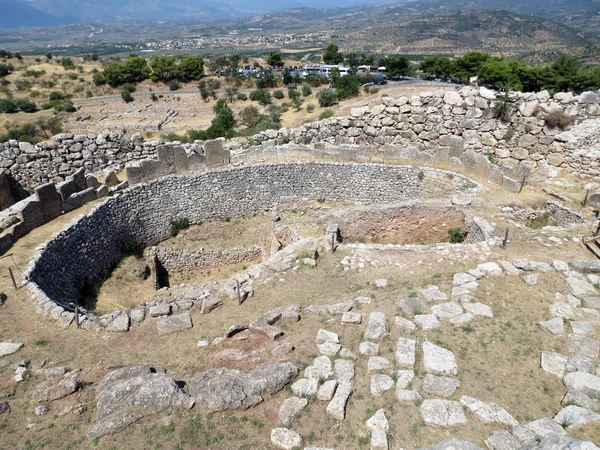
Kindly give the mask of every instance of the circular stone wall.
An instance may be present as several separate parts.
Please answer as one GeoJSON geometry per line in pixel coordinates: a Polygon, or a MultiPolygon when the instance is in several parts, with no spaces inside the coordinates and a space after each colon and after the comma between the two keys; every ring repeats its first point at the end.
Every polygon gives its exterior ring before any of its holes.
{"type": "Polygon", "coordinates": [[[48,302],[64,306],[72,305],[79,300],[82,286],[94,283],[130,249],[156,243],[169,237],[170,221],[175,218],[188,218],[191,224],[206,220],[248,216],[282,203],[323,199],[330,201],[350,203],[385,203],[433,198],[475,187],[477,183],[459,174],[425,167],[346,163],[310,163],[267,164],[166,177],[149,183],[134,186],[120,195],[110,198],[62,232],[46,245],[31,263],[27,273],[30,286],[35,297],[48,308],[48,302]]]}

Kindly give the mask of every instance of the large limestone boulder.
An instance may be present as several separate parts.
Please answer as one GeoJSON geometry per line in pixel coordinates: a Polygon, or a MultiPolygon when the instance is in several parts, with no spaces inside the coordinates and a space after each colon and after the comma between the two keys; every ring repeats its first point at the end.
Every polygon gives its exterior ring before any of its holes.
{"type": "Polygon", "coordinates": [[[462,98],[458,92],[454,91],[449,91],[445,93],[443,100],[445,104],[453,106],[461,106],[464,102],[463,98],[462,98]]]}
{"type": "Polygon", "coordinates": [[[188,395],[183,392],[173,378],[167,374],[164,368],[157,366],[142,365],[122,368],[108,373],[98,386],[96,395],[97,401],[97,420],[87,434],[91,437],[97,437],[121,431],[131,424],[148,415],[159,413],[173,407],[179,407],[189,409],[194,405],[194,400],[188,395]]]}
{"type": "Polygon", "coordinates": [[[230,370],[225,368],[213,369],[197,374],[191,381],[190,388],[190,393],[194,398],[198,406],[214,411],[220,411],[239,408],[246,409],[261,403],[266,395],[272,395],[278,392],[297,375],[298,369],[292,364],[288,362],[267,362],[250,372],[243,372],[239,370],[230,370]]]}
{"type": "Polygon", "coordinates": [[[568,374],[563,378],[563,382],[569,392],[580,391],[592,398],[600,399],[600,377],[584,372],[573,372],[568,374]]]}

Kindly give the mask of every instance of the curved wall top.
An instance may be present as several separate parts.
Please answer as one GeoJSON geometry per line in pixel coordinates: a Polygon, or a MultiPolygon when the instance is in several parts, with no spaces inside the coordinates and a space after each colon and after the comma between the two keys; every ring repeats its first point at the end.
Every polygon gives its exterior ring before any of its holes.
{"type": "Polygon", "coordinates": [[[59,234],[47,244],[30,264],[28,271],[30,286],[38,300],[63,305],[71,305],[79,299],[81,287],[87,282],[94,283],[101,277],[102,272],[111,267],[122,257],[127,248],[155,243],[168,237],[171,219],[188,218],[191,224],[211,219],[247,216],[285,202],[322,199],[348,203],[385,203],[430,198],[474,187],[478,184],[459,174],[430,168],[373,164],[308,162],[296,163],[266,164],[166,177],[149,183],[137,185],[107,200],[59,234]]]}

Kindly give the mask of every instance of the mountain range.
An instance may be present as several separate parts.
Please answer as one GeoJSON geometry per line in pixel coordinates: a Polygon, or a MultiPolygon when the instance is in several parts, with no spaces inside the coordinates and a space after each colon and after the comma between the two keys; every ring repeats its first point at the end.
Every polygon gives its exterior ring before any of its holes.
{"type": "Polygon", "coordinates": [[[226,0],[220,1],[200,0],[106,0],[99,2],[93,0],[0,0],[0,29],[31,27],[51,27],[64,24],[127,21],[159,21],[163,20],[198,21],[219,20],[262,15],[277,11],[292,9],[296,11],[303,10],[304,15],[315,17],[325,15],[342,16],[358,12],[367,14],[377,6],[390,7],[400,17],[416,16],[429,13],[448,13],[471,10],[504,10],[523,15],[531,15],[553,20],[573,28],[600,35],[600,0],[392,0],[261,0],[226,0]]]}
{"type": "Polygon", "coordinates": [[[0,0],[0,28],[40,27],[79,23],[125,21],[192,20],[201,20],[222,19],[246,16],[291,8],[309,8],[348,7],[363,4],[386,4],[397,3],[398,0],[352,0],[348,1],[338,0],[265,0],[258,2],[254,0],[231,0],[227,1],[191,0],[107,0],[100,2],[89,0],[0,0]]]}

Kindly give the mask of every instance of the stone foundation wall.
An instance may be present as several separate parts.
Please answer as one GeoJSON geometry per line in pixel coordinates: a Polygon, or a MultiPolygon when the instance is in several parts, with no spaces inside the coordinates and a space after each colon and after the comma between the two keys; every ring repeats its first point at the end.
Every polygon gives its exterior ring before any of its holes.
{"type": "Polygon", "coordinates": [[[243,217],[287,202],[326,199],[333,202],[360,203],[385,203],[423,199],[433,194],[448,195],[454,192],[470,192],[477,184],[463,176],[431,168],[369,164],[308,163],[268,164],[167,177],[148,183],[139,184],[104,202],[47,243],[28,268],[29,287],[44,309],[51,308],[60,317],[65,308],[70,309],[79,299],[82,286],[96,283],[104,270],[113,266],[132,246],[151,245],[168,238],[171,219],[186,218],[193,224],[212,219],[243,217]]]}
{"type": "MultiPolygon", "coordinates": [[[[558,175],[563,170],[584,178],[600,178],[600,119],[600,101],[598,92],[586,92],[578,96],[567,93],[558,93],[552,97],[545,91],[537,93],[513,93],[510,102],[512,113],[505,121],[494,118],[494,106],[500,101],[499,94],[484,88],[463,87],[460,91],[423,92],[419,96],[382,99],[382,103],[373,107],[353,108],[349,118],[335,118],[305,124],[297,128],[264,131],[252,137],[243,146],[232,141],[224,144],[239,161],[261,158],[261,152],[274,145],[293,144],[308,146],[317,157],[327,147],[334,146],[341,150],[337,156],[343,160],[357,160],[366,147],[371,154],[381,151],[386,158],[412,160],[425,165],[437,159],[439,152],[455,169],[473,170],[463,155],[469,151],[468,161],[480,156],[487,159],[492,171],[517,179],[531,172],[541,178],[558,175]],[[545,118],[552,111],[559,111],[571,117],[573,123],[564,130],[547,125],[545,118]]],[[[21,186],[30,190],[40,185],[53,181],[60,182],[82,167],[89,174],[109,167],[124,168],[127,163],[158,159],[157,148],[165,143],[161,139],[145,142],[140,133],[127,138],[120,132],[105,131],[97,135],[74,135],[66,132],[38,145],[14,141],[0,144],[0,167],[21,186]]],[[[199,141],[181,145],[189,157],[198,156],[210,167],[223,162],[222,153],[210,158],[206,153],[209,144],[199,141]]],[[[502,177],[489,177],[494,182],[503,184],[502,177]]],[[[279,156],[295,149],[285,146],[279,156]]],[[[306,159],[310,152],[302,151],[300,155],[306,159]]],[[[147,164],[147,172],[152,172],[151,164],[147,164]]]]}
{"type": "Polygon", "coordinates": [[[248,263],[256,260],[262,258],[263,254],[262,249],[258,247],[247,249],[216,250],[206,251],[201,250],[193,251],[182,249],[158,247],[153,247],[148,249],[148,253],[156,256],[164,268],[169,271],[192,270],[203,269],[235,264],[248,263]]]}
{"type": "MultiPolygon", "coordinates": [[[[502,100],[499,94],[485,88],[464,87],[459,91],[424,92],[417,96],[396,98],[384,97],[381,104],[370,108],[366,106],[352,109],[349,118],[336,118],[305,124],[297,128],[265,131],[251,137],[246,153],[260,159],[260,153],[269,153],[268,147],[287,144],[312,145],[316,153],[327,152],[327,148],[345,146],[351,159],[380,150],[385,158],[396,158],[414,160],[427,164],[438,158],[438,152],[447,153],[441,157],[448,160],[451,167],[468,171],[473,169],[465,163],[465,152],[471,152],[470,160],[480,156],[486,158],[491,169],[518,180],[525,174],[532,174],[544,179],[558,174],[563,170],[583,178],[600,178],[600,147],[598,137],[600,130],[600,109],[598,92],[586,92],[578,96],[567,93],[559,93],[551,97],[547,91],[536,93],[512,93],[510,103],[511,114],[505,119],[494,118],[494,106],[502,100]],[[550,112],[562,112],[571,118],[572,124],[563,129],[548,125],[546,118],[550,112]]],[[[502,178],[494,177],[490,180],[503,185],[502,178]]],[[[283,156],[285,151],[279,150],[278,156],[283,156]]]]}
{"type": "MultiPolygon", "coordinates": [[[[50,182],[61,182],[82,168],[88,173],[95,173],[107,168],[124,168],[127,163],[147,161],[159,159],[159,149],[166,143],[161,139],[145,142],[141,134],[135,134],[129,139],[121,132],[112,133],[105,131],[98,135],[76,135],[65,133],[54,136],[51,140],[34,145],[13,140],[0,144],[0,168],[24,188],[31,191],[38,186],[50,182]]],[[[199,142],[192,144],[184,144],[174,143],[178,148],[182,148],[188,156],[193,157],[191,163],[193,169],[219,166],[227,163],[229,154],[223,153],[222,140],[199,142]]],[[[147,175],[150,169],[148,162],[144,180],[163,175],[159,173],[147,175]]]]}

